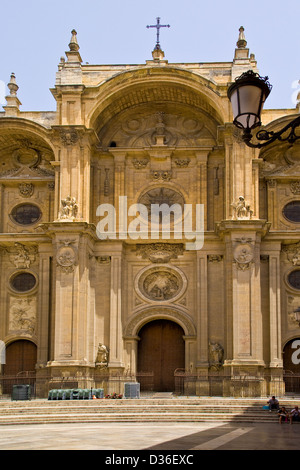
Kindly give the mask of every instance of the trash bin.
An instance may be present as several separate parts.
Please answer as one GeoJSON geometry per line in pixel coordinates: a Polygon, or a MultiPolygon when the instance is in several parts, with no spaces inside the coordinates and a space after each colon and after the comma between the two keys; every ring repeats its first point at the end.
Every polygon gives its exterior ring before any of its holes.
{"type": "Polygon", "coordinates": [[[99,388],[97,389],[91,389],[90,392],[90,399],[94,399],[93,398],[94,395],[97,399],[104,398],[104,389],[99,388]]]}
{"type": "Polygon", "coordinates": [[[127,398],[135,399],[136,398],[140,398],[140,383],[125,383],[124,386],[124,397],[127,398]]]}
{"type": "Polygon", "coordinates": [[[90,395],[90,389],[82,389],[82,399],[89,399],[90,395]]]}
{"type": "Polygon", "coordinates": [[[61,400],[63,399],[64,391],[65,390],[60,389],[58,390],[57,391],[57,400],[61,400]]]}
{"type": "Polygon", "coordinates": [[[72,389],[70,397],[71,401],[73,399],[79,399],[80,395],[80,390],[78,389],[72,389]]]}
{"type": "Polygon", "coordinates": [[[12,400],[30,400],[31,398],[31,386],[29,385],[13,385],[12,394],[12,400]]]}
{"type": "Polygon", "coordinates": [[[67,389],[63,390],[63,395],[62,399],[65,400],[70,400],[71,398],[72,389],[67,389]]]}
{"type": "Polygon", "coordinates": [[[58,391],[57,389],[52,389],[49,391],[48,398],[48,399],[52,400],[56,400],[57,399],[58,391]]]}

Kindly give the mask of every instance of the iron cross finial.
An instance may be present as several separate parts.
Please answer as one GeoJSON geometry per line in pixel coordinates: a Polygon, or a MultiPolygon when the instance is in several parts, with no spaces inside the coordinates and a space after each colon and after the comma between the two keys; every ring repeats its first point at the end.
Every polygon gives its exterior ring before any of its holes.
{"type": "Polygon", "coordinates": [[[147,25],[147,28],[156,28],[157,30],[157,37],[156,44],[155,48],[157,49],[161,49],[160,48],[159,38],[160,28],[165,27],[170,28],[170,25],[161,25],[160,22],[160,17],[157,17],[156,20],[157,20],[157,24],[155,25],[147,25]]]}

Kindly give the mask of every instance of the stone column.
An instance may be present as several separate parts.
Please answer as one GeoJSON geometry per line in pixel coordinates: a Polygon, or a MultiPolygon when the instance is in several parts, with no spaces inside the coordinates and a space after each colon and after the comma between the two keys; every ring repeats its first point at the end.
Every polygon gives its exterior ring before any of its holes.
{"type": "Polygon", "coordinates": [[[94,336],[91,332],[91,325],[93,321],[93,292],[90,285],[89,258],[90,245],[96,238],[94,226],[77,222],[55,222],[51,224],[45,224],[44,229],[47,235],[53,238],[53,272],[55,287],[55,292],[52,293],[54,305],[54,317],[53,321],[54,347],[53,361],[49,362],[48,366],[52,371],[52,375],[56,374],[55,370],[67,372],[71,376],[80,374],[83,378],[87,376],[90,368],[94,367],[95,353],[94,336]]]}
{"type": "MultiPolygon", "coordinates": [[[[257,220],[222,221],[219,233],[223,235],[226,246],[226,259],[228,276],[226,289],[228,298],[227,307],[227,344],[232,344],[232,349],[227,351],[227,357],[224,363],[225,368],[229,368],[231,375],[235,377],[245,375],[258,376],[264,366],[263,351],[261,296],[260,261],[261,238],[265,235],[267,228],[265,221],[257,220]]],[[[252,387],[257,387],[255,380],[252,387]]],[[[251,391],[255,393],[256,389],[251,391]]]]}
{"type": "Polygon", "coordinates": [[[127,364],[126,369],[128,368],[128,372],[130,373],[130,376],[135,376],[137,372],[137,359],[138,345],[138,341],[141,339],[137,336],[132,336],[124,338],[124,350],[126,355],[126,359],[125,357],[123,362],[127,364]]]}
{"type": "Polygon", "coordinates": [[[202,250],[196,252],[197,260],[197,337],[198,335],[197,344],[197,356],[196,367],[197,373],[201,376],[201,380],[197,384],[197,394],[202,395],[208,395],[208,380],[204,380],[208,375],[209,362],[208,353],[208,316],[207,295],[207,253],[202,250]]]}
{"type": "Polygon", "coordinates": [[[41,244],[38,246],[39,256],[39,284],[38,307],[37,330],[38,345],[37,352],[37,359],[36,392],[39,397],[47,396],[47,379],[48,371],[46,367],[50,354],[50,344],[49,340],[50,336],[50,297],[52,297],[51,286],[51,264],[52,246],[41,244]]]}
{"type": "Polygon", "coordinates": [[[209,152],[213,149],[208,148],[196,152],[197,166],[197,177],[196,181],[197,187],[196,196],[197,194],[196,204],[203,204],[205,209],[204,212],[204,230],[207,231],[207,171],[207,163],[209,152]]]}
{"type": "Polygon", "coordinates": [[[232,124],[225,127],[224,135],[225,145],[225,219],[228,220],[232,218],[232,204],[236,202],[240,196],[243,196],[250,205],[256,214],[257,208],[256,191],[253,191],[253,187],[258,187],[258,171],[255,170],[256,166],[253,162],[258,150],[247,147],[240,138],[237,131],[232,124]]]}
{"type": "Polygon", "coordinates": [[[91,170],[91,159],[92,147],[97,139],[93,132],[88,130],[83,126],[77,126],[54,126],[53,129],[55,133],[59,159],[51,164],[57,168],[56,181],[57,186],[55,196],[55,217],[56,219],[61,208],[61,201],[66,199],[69,196],[75,199],[78,206],[78,211],[76,215],[76,220],[81,221],[90,222],[90,206],[91,180],[90,176],[91,170]]]}
{"type": "Polygon", "coordinates": [[[123,357],[123,346],[122,323],[121,315],[122,311],[122,247],[119,251],[111,254],[111,283],[110,306],[110,337],[109,348],[110,350],[108,367],[112,369],[124,368],[123,357]]]}

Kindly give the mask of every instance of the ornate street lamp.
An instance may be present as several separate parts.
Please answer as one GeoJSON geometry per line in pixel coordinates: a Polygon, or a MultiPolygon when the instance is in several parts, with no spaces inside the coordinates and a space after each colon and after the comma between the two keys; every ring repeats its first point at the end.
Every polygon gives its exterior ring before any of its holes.
{"type": "Polygon", "coordinates": [[[296,127],[300,126],[300,116],[293,120],[281,130],[277,132],[262,130],[258,131],[255,136],[258,141],[265,141],[254,144],[250,141],[253,137],[252,132],[256,127],[261,126],[261,114],[264,103],[270,93],[272,86],[268,81],[268,77],[263,77],[249,69],[239,77],[235,79],[235,82],[231,84],[228,90],[228,97],[231,102],[234,119],[233,123],[239,128],[243,130],[243,140],[247,146],[255,148],[261,148],[277,140],[293,143],[300,138],[300,135],[296,135],[295,131],[296,127]]]}

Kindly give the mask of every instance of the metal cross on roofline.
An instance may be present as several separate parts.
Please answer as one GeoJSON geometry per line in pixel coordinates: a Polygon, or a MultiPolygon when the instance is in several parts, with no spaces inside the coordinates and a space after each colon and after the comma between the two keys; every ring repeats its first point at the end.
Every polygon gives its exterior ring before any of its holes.
{"type": "Polygon", "coordinates": [[[157,20],[157,24],[155,25],[147,25],[147,28],[156,28],[157,30],[157,37],[156,44],[155,48],[157,49],[161,49],[160,48],[159,38],[160,28],[165,27],[170,28],[170,25],[161,25],[160,22],[160,17],[157,17],[156,20],[157,20]]]}

